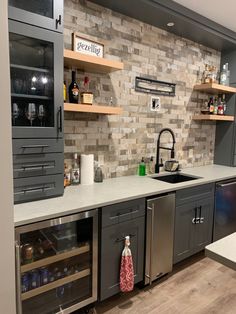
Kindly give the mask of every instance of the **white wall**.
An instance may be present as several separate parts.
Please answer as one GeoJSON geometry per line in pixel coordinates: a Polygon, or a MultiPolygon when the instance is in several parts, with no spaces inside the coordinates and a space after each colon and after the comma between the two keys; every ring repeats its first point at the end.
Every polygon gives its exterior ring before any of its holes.
{"type": "Polygon", "coordinates": [[[10,95],[9,66],[8,35],[7,8],[8,0],[1,0],[0,17],[0,313],[5,314],[15,314],[15,275],[14,271],[15,267],[14,258],[14,236],[13,213],[13,202],[12,179],[12,161],[11,140],[10,95]]]}

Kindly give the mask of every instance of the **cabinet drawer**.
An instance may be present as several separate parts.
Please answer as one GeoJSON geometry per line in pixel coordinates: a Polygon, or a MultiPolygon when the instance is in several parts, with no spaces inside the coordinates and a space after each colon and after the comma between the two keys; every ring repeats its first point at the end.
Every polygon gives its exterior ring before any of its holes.
{"type": "Polygon", "coordinates": [[[189,188],[184,189],[176,192],[176,206],[182,204],[189,202],[191,202],[202,198],[213,197],[214,193],[214,184],[210,183],[211,184],[207,184],[189,188]]]}
{"type": "Polygon", "coordinates": [[[120,203],[112,205],[107,206],[102,208],[102,227],[104,227],[108,226],[127,221],[128,220],[143,216],[145,215],[145,200],[146,199],[143,198],[135,200],[120,203]]]}
{"type": "Polygon", "coordinates": [[[33,154],[46,153],[63,152],[64,150],[64,146],[63,139],[14,139],[13,142],[13,155],[22,154],[33,154]]]}
{"type": "Polygon", "coordinates": [[[19,203],[29,201],[33,201],[50,197],[62,195],[64,191],[63,174],[58,174],[56,175],[44,176],[24,178],[14,179],[14,199],[15,203],[19,203]]]}
{"type": "Polygon", "coordinates": [[[21,178],[46,175],[57,174],[63,173],[64,158],[63,153],[57,153],[53,154],[38,154],[16,155],[13,156],[13,170],[14,178],[21,178]]]}

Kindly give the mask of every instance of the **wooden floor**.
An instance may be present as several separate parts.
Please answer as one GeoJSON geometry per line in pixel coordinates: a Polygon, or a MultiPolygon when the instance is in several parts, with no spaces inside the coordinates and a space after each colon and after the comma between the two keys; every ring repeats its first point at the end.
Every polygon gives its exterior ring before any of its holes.
{"type": "Polygon", "coordinates": [[[168,278],[143,289],[138,289],[128,294],[119,295],[111,298],[96,306],[95,313],[100,314],[178,314],[236,314],[236,272],[210,259],[204,257],[198,256],[197,260],[191,260],[186,263],[177,266],[172,274],[168,278]]]}

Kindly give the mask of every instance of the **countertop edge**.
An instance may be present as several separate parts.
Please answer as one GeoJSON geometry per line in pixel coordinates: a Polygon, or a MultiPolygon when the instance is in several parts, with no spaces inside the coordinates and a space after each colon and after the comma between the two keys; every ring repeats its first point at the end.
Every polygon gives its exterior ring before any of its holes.
{"type": "MultiPolygon", "coordinates": [[[[209,179],[202,177],[198,180],[195,180],[182,183],[173,185],[168,183],[166,187],[156,191],[148,192],[140,194],[134,194],[129,196],[121,197],[116,198],[118,199],[113,199],[106,201],[94,203],[90,205],[72,208],[67,210],[56,213],[48,214],[44,214],[40,216],[27,219],[16,219],[14,224],[16,228],[17,227],[42,221],[64,216],[74,214],[99,208],[106,206],[139,198],[148,197],[176,191],[201,185],[212,183],[216,183],[221,181],[235,178],[236,174],[232,174],[215,179],[209,179]]],[[[181,171],[181,173],[191,175],[191,169],[190,168],[185,170],[181,171]]],[[[192,168],[192,169],[196,169],[197,168],[192,168]]]]}

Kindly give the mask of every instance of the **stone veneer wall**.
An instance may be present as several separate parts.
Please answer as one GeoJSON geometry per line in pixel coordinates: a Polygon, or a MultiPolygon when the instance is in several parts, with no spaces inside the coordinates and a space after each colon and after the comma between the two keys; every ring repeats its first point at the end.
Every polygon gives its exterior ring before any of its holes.
{"type": "MultiPolygon", "coordinates": [[[[105,49],[105,57],[124,62],[124,70],[111,73],[107,75],[90,73],[90,87],[94,94],[96,103],[109,104],[110,97],[113,97],[113,104],[124,108],[121,116],[111,116],[82,113],[65,113],[65,161],[70,163],[74,152],[83,153],[94,153],[96,158],[103,164],[103,170],[107,178],[112,177],[135,174],[141,157],[155,156],[157,136],[162,127],[172,128],[176,136],[176,157],[184,167],[188,167],[209,164],[213,163],[215,128],[214,122],[198,122],[192,120],[193,113],[198,113],[207,96],[193,92],[193,86],[198,82],[203,71],[205,63],[215,64],[219,69],[220,59],[220,53],[216,51],[149,25],[94,4],[88,1],[70,0],[65,0],[64,35],[65,48],[71,49],[71,34],[75,31],[89,35],[106,42],[105,49]],[[135,92],[134,85],[136,76],[143,76],[159,80],[176,83],[176,97],[161,97],[161,108],[159,112],[150,112],[149,106],[151,95],[135,92]]],[[[77,79],[81,84],[85,73],[77,71],[77,79]]],[[[71,73],[69,68],[65,73],[65,78],[68,84],[71,78],[71,73]]],[[[170,143],[170,137],[166,134],[163,138],[163,142],[170,143]]],[[[163,159],[165,160],[169,157],[164,154],[163,159]]]]}

